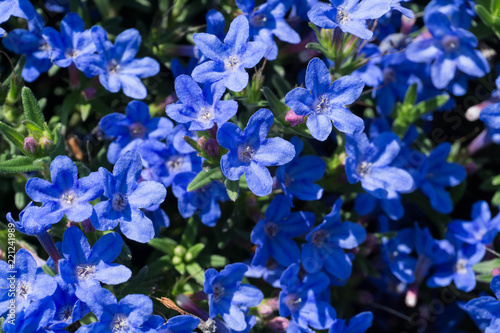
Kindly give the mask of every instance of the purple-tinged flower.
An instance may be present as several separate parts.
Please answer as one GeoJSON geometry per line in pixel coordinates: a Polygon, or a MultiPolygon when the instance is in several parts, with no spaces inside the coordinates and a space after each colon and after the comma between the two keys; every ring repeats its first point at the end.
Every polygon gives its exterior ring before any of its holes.
{"type": "Polygon", "coordinates": [[[298,137],[292,137],[291,142],[295,148],[295,157],[288,163],[277,168],[276,177],[283,192],[289,200],[291,206],[293,207],[293,198],[296,197],[301,200],[310,201],[319,200],[323,193],[323,189],[318,185],[313,183],[323,178],[326,168],[326,164],[319,156],[309,155],[299,157],[303,148],[303,143],[298,137]]]}
{"type": "Polygon", "coordinates": [[[70,221],[81,222],[90,217],[93,211],[92,205],[88,202],[96,199],[103,193],[102,182],[99,173],[95,172],[86,177],[78,179],[78,168],[70,158],[66,156],[58,156],[51,162],[50,169],[52,183],[40,178],[33,178],[29,180],[26,185],[26,193],[33,201],[43,203],[45,207],[50,207],[55,219],[61,220],[65,214],[70,221]]]}
{"type": "Polygon", "coordinates": [[[472,221],[455,220],[448,224],[448,232],[452,234],[454,238],[461,240],[463,242],[473,245],[477,244],[490,245],[499,232],[500,226],[500,214],[493,218],[492,218],[488,203],[484,201],[479,201],[473,204],[471,215],[472,221]]]}
{"type": "Polygon", "coordinates": [[[360,245],[366,238],[366,232],[364,228],[358,224],[351,222],[340,222],[340,212],[342,204],[342,199],[337,199],[330,214],[326,215],[322,223],[314,228],[306,236],[307,243],[302,246],[302,264],[305,270],[309,273],[317,273],[323,268],[330,274],[342,281],[347,280],[351,274],[352,268],[351,258],[345,253],[343,249],[352,249],[360,245]]]}
{"type": "Polygon", "coordinates": [[[285,195],[277,195],[269,205],[265,213],[265,218],[259,221],[252,231],[251,236],[251,240],[257,247],[252,261],[252,265],[256,265],[264,266],[271,255],[280,265],[287,266],[300,262],[300,250],[296,242],[291,238],[300,236],[306,233],[314,223],[315,217],[313,213],[309,212],[290,212],[290,204],[285,195]]]}
{"type": "Polygon", "coordinates": [[[219,126],[226,122],[236,114],[238,108],[238,104],[235,100],[222,101],[220,100],[225,91],[225,87],[218,84],[206,84],[202,90],[196,82],[190,76],[184,75],[179,75],[175,81],[175,87],[176,93],[180,101],[174,104],[167,105],[166,110],[167,115],[178,123],[190,123],[189,131],[195,131],[208,130],[216,124],[219,126]]]}
{"type": "Polygon", "coordinates": [[[326,274],[322,272],[311,274],[306,274],[303,278],[299,278],[299,266],[293,263],[283,274],[280,281],[282,290],[279,295],[279,312],[280,316],[285,317],[291,316],[293,322],[303,330],[308,330],[310,326],[318,330],[328,329],[334,324],[336,316],[336,311],[329,303],[324,300],[324,294],[328,292],[330,281],[326,274]]]}
{"type": "Polygon", "coordinates": [[[104,196],[109,200],[103,201],[94,206],[98,218],[92,221],[97,230],[110,230],[114,228],[119,224],[121,232],[128,238],[142,243],[146,243],[154,237],[154,229],[152,221],[146,217],[144,213],[141,209],[147,209],[160,204],[165,200],[166,194],[166,188],[161,184],[154,181],[143,181],[138,183],[142,169],[141,157],[136,152],[128,152],[119,158],[114,167],[112,173],[102,167],[99,169],[104,185],[104,196]]]}
{"type": "Polygon", "coordinates": [[[76,331],[79,333],[111,332],[116,333],[130,333],[134,332],[156,333],[156,329],[143,328],[143,324],[147,322],[152,315],[153,309],[153,304],[150,298],[146,295],[134,294],[127,295],[118,302],[116,298],[110,291],[99,286],[92,286],[81,298],[96,316],[99,321],[81,327],[76,331]]]}
{"type": "Polygon", "coordinates": [[[266,139],[268,133],[274,121],[273,114],[267,109],[261,109],[250,117],[246,128],[243,133],[238,126],[232,123],[226,123],[220,127],[217,133],[217,139],[220,145],[230,151],[221,158],[221,169],[224,175],[229,179],[235,181],[245,174],[247,183],[251,191],[258,196],[264,196],[269,195],[272,191],[273,180],[267,166],[276,166],[285,164],[291,161],[295,155],[295,150],[293,145],[280,137],[266,139]]]}
{"type": "Polygon", "coordinates": [[[122,238],[116,233],[109,233],[101,237],[91,248],[89,243],[82,231],[76,227],[70,227],[65,232],[63,237],[62,248],[64,259],[59,260],[58,266],[62,279],[67,283],[76,288],[75,294],[81,299],[82,294],[87,293],[90,287],[96,285],[100,286],[100,282],[107,284],[114,285],[122,283],[128,280],[131,276],[131,270],[122,265],[111,263],[117,258],[121,251],[123,243],[122,238]]]}
{"type": "Polygon", "coordinates": [[[115,164],[119,157],[128,151],[137,151],[142,144],[147,140],[163,140],[173,131],[173,125],[171,121],[164,117],[150,117],[149,107],[144,102],[138,101],[132,101],[126,106],[125,115],[118,113],[112,113],[105,116],[100,121],[99,126],[106,136],[116,139],[110,145],[108,149],[107,155],[109,162],[115,164]]]}
{"type": "Polygon", "coordinates": [[[246,329],[248,324],[245,318],[245,314],[244,309],[256,306],[262,301],[264,296],[258,288],[247,284],[241,284],[241,281],[248,267],[242,263],[228,264],[220,273],[213,269],[208,269],[205,273],[205,278],[204,291],[209,297],[209,312],[210,318],[215,318],[219,313],[231,330],[242,331],[246,329]]]}
{"type": "Polygon", "coordinates": [[[449,194],[444,187],[451,187],[456,186],[462,182],[466,177],[466,172],[464,167],[459,164],[446,162],[452,146],[448,143],[442,143],[433,150],[428,157],[427,162],[427,168],[424,168],[423,173],[425,177],[421,182],[419,186],[421,191],[429,198],[432,207],[437,211],[444,214],[450,213],[453,209],[453,203],[449,194]]]}
{"type": "Polygon", "coordinates": [[[31,303],[53,295],[56,290],[57,286],[56,280],[50,276],[37,269],[37,263],[30,253],[24,249],[20,249],[16,254],[12,264],[0,260],[0,316],[2,316],[8,311],[11,300],[15,299],[15,307],[18,312],[28,307],[31,303]],[[9,286],[11,284],[15,284],[15,297],[14,299],[9,286]]]}
{"type": "Polygon", "coordinates": [[[288,25],[285,17],[291,5],[291,1],[270,0],[255,8],[255,0],[236,0],[236,4],[247,18],[250,25],[250,38],[256,41],[260,41],[267,45],[267,49],[265,56],[267,60],[276,60],[278,53],[278,47],[273,38],[275,36],[281,40],[293,44],[298,44],[300,41],[300,35],[288,25]]]}
{"type": "Polygon", "coordinates": [[[108,40],[106,31],[101,26],[94,26],[91,30],[91,34],[97,50],[98,54],[81,55],[79,61],[81,69],[87,77],[92,77],[98,74],[100,83],[110,92],[115,93],[122,89],[126,96],[136,99],[144,99],[147,95],[147,91],[141,79],[156,75],[160,70],[159,62],[149,57],[137,59],[135,57],[139,49],[141,42],[141,37],[139,33],[136,29],[129,29],[124,31],[117,36],[114,44],[108,40]]]}
{"type": "Polygon", "coordinates": [[[328,333],[364,333],[371,327],[373,319],[373,314],[370,312],[362,312],[349,320],[348,324],[346,324],[347,320],[337,319],[333,325],[330,329],[328,333]]]}
{"type": "Polygon", "coordinates": [[[397,135],[391,132],[384,132],[370,142],[366,134],[362,133],[355,136],[347,135],[345,147],[348,156],[345,162],[345,168],[348,181],[352,184],[356,183],[360,181],[363,188],[370,194],[377,198],[382,199],[395,196],[395,192],[405,193],[411,191],[414,185],[413,179],[408,172],[398,167],[392,166],[392,163],[396,160],[401,148],[401,144],[397,135]]]}
{"type": "Polygon", "coordinates": [[[249,80],[249,76],[245,69],[254,67],[265,55],[267,48],[265,44],[258,41],[252,42],[248,42],[249,34],[249,24],[247,19],[243,16],[238,16],[232,22],[223,44],[217,36],[207,33],[198,33],[193,36],[193,40],[205,57],[212,59],[198,65],[193,71],[192,76],[197,82],[204,83],[218,82],[233,91],[240,92],[247,86],[249,80]]]}
{"type": "Polygon", "coordinates": [[[188,218],[194,215],[197,211],[202,223],[210,227],[214,227],[222,214],[218,203],[228,200],[227,192],[222,182],[216,181],[194,191],[187,191],[188,184],[196,177],[197,173],[193,172],[182,172],[184,173],[177,174],[173,180],[172,189],[174,195],[178,200],[178,206],[181,217],[188,218]]]}
{"type": "Polygon", "coordinates": [[[475,77],[481,77],[487,74],[490,70],[489,64],[480,51],[475,49],[478,44],[477,38],[470,32],[461,28],[455,28],[447,16],[440,12],[434,12],[425,17],[426,25],[432,35],[431,38],[416,40],[407,47],[406,52],[407,58],[411,61],[420,63],[422,62],[431,63],[431,76],[432,82],[436,88],[440,89],[444,88],[452,81],[456,74],[457,69],[466,74],[475,77]]]}
{"type": "Polygon", "coordinates": [[[312,23],[322,28],[329,29],[339,28],[344,32],[352,34],[363,39],[371,39],[373,34],[367,26],[367,20],[380,18],[391,10],[392,0],[330,0],[330,4],[320,3],[316,5],[308,12],[308,16],[312,23]]]}
{"type": "Polygon", "coordinates": [[[307,68],[305,81],[307,89],[299,87],[289,92],[285,98],[285,103],[289,107],[299,116],[308,116],[307,122],[307,126],[314,138],[321,141],[325,141],[332,131],[332,121],[334,127],[339,131],[350,134],[357,134],[363,131],[364,127],[363,119],[355,115],[345,106],[354,103],[361,93],[364,87],[364,83],[356,76],[345,76],[331,83],[331,78],[328,68],[323,61],[318,58],[314,58],[309,63],[307,68]]]}
{"type": "Polygon", "coordinates": [[[79,59],[82,54],[91,54],[95,52],[96,48],[92,38],[90,30],[85,30],[84,22],[77,13],[70,13],[65,16],[61,22],[61,31],[59,32],[51,27],[46,27],[43,31],[43,35],[50,47],[50,55],[51,59],[57,66],[65,68],[74,63],[78,69],[82,70],[83,68],[79,62],[79,59]]]}

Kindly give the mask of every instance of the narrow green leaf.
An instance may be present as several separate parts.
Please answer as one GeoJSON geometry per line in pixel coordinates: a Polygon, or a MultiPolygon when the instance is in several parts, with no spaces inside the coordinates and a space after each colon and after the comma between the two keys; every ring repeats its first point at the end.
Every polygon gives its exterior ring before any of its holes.
{"type": "Polygon", "coordinates": [[[174,266],[174,267],[180,274],[184,274],[186,271],[186,267],[185,263],[181,263],[179,264],[174,266]]]}
{"type": "Polygon", "coordinates": [[[218,267],[222,267],[227,265],[228,261],[225,257],[218,255],[210,255],[209,260],[209,267],[213,267],[217,268],[218,267]]]}
{"type": "Polygon", "coordinates": [[[27,127],[29,131],[34,132],[41,133],[39,134],[43,133],[43,129],[34,122],[30,120],[25,120],[21,123],[23,123],[23,125],[27,127]]]}
{"type": "Polygon", "coordinates": [[[199,244],[196,244],[187,250],[187,252],[185,256],[185,259],[188,263],[196,258],[197,258],[200,253],[205,247],[206,246],[202,243],[197,243],[199,244]]]}
{"type": "Polygon", "coordinates": [[[493,25],[493,21],[494,21],[493,17],[491,14],[484,6],[480,5],[476,5],[475,8],[478,15],[481,18],[485,24],[490,26],[493,25]]]}
{"type": "Polygon", "coordinates": [[[219,166],[214,168],[210,169],[207,171],[202,171],[198,173],[198,174],[191,182],[187,187],[187,191],[193,191],[205,186],[209,184],[214,181],[223,179],[223,175],[221,170],[219,166]]]}
{"type": "Polygon", "coordinates": [[[496,268],[500,268],[500,258],[496,258],[491,260],[481,262],[474,265],[473,268],[474,271],[479,274],[491,274],[492,270],[496,268]]]}
{"type": "Polygon", "coordinates": [[[199,222],[195,217],[191,217],[188,221],[183,233],[182,232],[181,240],[181,244],[185,246],[186,248],[190,248],[194,244],[198,231],[198,222],[199,222]]]}
{"type": "Polygon", "coordinates": [[[173,254],[174,249],[177,245],[176,241],[169,238],[164,237],[160,238],[152,238],[148,244],[154,248],[167,254],[173,254]]]}
{"type": "Polygon", "coordinates": [[[186,266],[187,271],[196,281],[202,285],[203,285],[205,281],[204,270],[198,263],[194,262],[186,266]]]}
{"type": "Polygon", "coordinates": [[[405,95],[404,101],[404,105],[408,107],[412,107],[415,105],[417,98],[417,84],[415,83],[416,84],[412,84],[408,89],[405,95]]]}
{"type": "Polygon", "coordinates": [[[13,173],[22,172],[39,171],[44,169],[44,167],[40,165],[35,164],[33,158],[24,156],[23,157],[19,157],[8,160],[9,161],[0,162],[0,173],[13,173]]]}
{"type": "Polygon", "coordinates": [[[278,97],[273,93],[271,89],[267,87],[263,87],[263,92],[266,99],[269,102],[271,110],[274,113],[276,121],[282,123],[284,122],[284,119],[289,109],[284,103],[280,101],[278,97]]]}
{"type": "Polygon", "coordinates": [[[445,104],[449,99],[449,95],[445,94],[442,94],[426,100],[415,105],[412,115],[413,117],[413,121],[419,118],[428,113],[432,112],[436,110],[445,104]]]}
{"type": "Polygon", "coordinates": [[[238,199],[239,189],[239,181],[232,181],[228,179],[227,178],[224,182],[225,188],[226,186],[227,193],[229,197],[232,201],[236,201],[237,197],[238,199]]]}
{"type": "Polygon", "coordinates": [[[22,100],[26,119],[33,122],[42,128],[45,121],[45,119],[40,107],[36,98],[30,89],[25,86],[22,90],[22,100]]]}
{"type": "Polygon", "coordinates": [[[23,149],[24,136],[19,133],[13,128],[0,121],[0,132],[4,135],[7,140],[11,142],[25,154],[28,155],[28,153],[23,149]]]}

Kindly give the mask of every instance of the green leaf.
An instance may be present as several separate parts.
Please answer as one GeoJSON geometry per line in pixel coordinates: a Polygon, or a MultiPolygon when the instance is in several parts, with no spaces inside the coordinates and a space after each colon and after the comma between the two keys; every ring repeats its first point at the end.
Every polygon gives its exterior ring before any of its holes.
{"type": "Polygon", "coordinates": [[[147,294],[147,290],[149,289],[150,285],[151,284],[146,281],[146,278],[148,274],[148,266],[144,266],[137,274],[136,276],[132,278],[128,284],[120,291],[120,294],[124,296],[127,295],[136,293],[141,294],[147,294]]]}
{"type": "Polygon", "coordinates": [[[197,258],[201,251],[205,248],[205,244],[199,243],[188,249],[186,254],[184,257],[186,262],[189,262],[197,258]]]}
{"type": "Polygon", "coordinates": [[[181,244],[185,246],[186,248],[190,248],[194,243],[198,232],[198,220],[194,217],[190,217],[192,218],[189,218],[188,222],[181,237],[181,244]]]}
{"type": "Polygon", "coordinates": [[[23,146],[24,140],[24,136],[19,133],[13,128],[0,121],[0,132],[4,135],[6,139],[12,143],[18,148],[26,155],[32,155],[30,154],[24,150],[23,146]]]}
{"type": "Polygon", "coordinates": [[[478,15],[482,20],[485,24],[490,26],[493,25],[494,18],[493,17],[491,14],[484,6],[480,5],[476,5],[475,8],[478,15]]]}
{"type": "Polygon", "coordinates": [[[408,107],[412,107],[415,105],[417,98],[417,84],[415,83],[410,86],[407,91],[404,100],[404,105],[408,107]]]}
{"type": "Polygon", "coordinates": [[[21,172],[40,171],[44,169],[43,165],[39,165],[35,164],[33,158],[22,156],[24,157],[19,157],[8,160],[0,163],[0,173],[14,173],[21,172]]]}
{"type": "Polygon", "coordinates": [[[40,107],[36,98],[30,89],[25,86],[22,90],[22,100],[26,119],[33,122],[42,128],[45,121],[45,119],[40,107]]]}
{"type": "Polygon", "coordinates": [[[216,167],[206,171],[202,170],[191,182],[187,187],[187,191],[193,191],[203,187],[209,184],[214,181],[223,179],[223,175],[221,170],[220,167],[216,167]]]}
{"type": "Polygon", "coordinates": [[[228,260],[224,257],[219,255],[210,255],[208,259],[208,266],[213,268],[222,267],[226,266],[228,264],[228,260]]]}
{"type": "Polygon", "coordinates": [[[183,262],[179,264],[174,266],[174,267],[180,274],[184,274],[186,271],[186,267],[185,262],[184,264],[183,262]]]}
{"type": "Polygon", "coordinates": [[[414,107],[413,112],[413,119],[415,120],[428,113],[432,112],[436,110],[442,106],[448,101],[450,97],[446,94],[441,94],[443,95],[439,95],[432,98],[419,103],[414,107]]]}
{"type": "Polygon", "coordinates": [[[263,87],[263,92],[266,99],[269,102],[271,110],[274,114],[277,122],[283,123],[287,112],[288,112],[289,108],[283,103],[280,100],[272,91],[271,89],[267,87],[263,87]]]}
{"type": "Polygon", "coordinates": [[[164,237],[160,238],[152,238],[148,244],[154,248],[167,254],[173,254],[174,249],[177,245],[176,241],[172,239],[164,237]]]}
{"type": "Polygon", "coordinates": [[[189,264],[186,267],[187,272],[199,283],[203,285],[205,281],[204,270],[198,263],[194,262],[189,264]]]}
{"type": "Polygon", "coordinates": [[[45,264],[41,267],[43,271],[43,272],[47,274],[52,277],[54,277],[56,274],[50,267],[45,264]]]}
{"type": "Polygon", "coordinates": [[[229,197],[232,201],[236,201],[237,198],[239,193],[239,181],[232,181],[228,179],[227,178],[224,182],[225,188],[226,186],[227,193],[229,197]]]}
{"type": "Polygon", "coordinates": [[[201,152],[201,150],[199,146],[198,145],[197,141],[188,136],[183,136],[184,140],[194,149],[199,152],[201,152]]]}
{"type": "Polygon", "coordinates": [[[476,264],[473,267],[473,269],[476,273],[485,275],[486,274],[491,274],[492,270],[496,268],[500,268],[500,258],[496,258],[488,261],[484,261],[476,264]]]}
{"type": "Polygon", "coordinates": [[[30,132],[40,133],[39,134],[41,135],[43,133],[43,129],[34,122],[30,120],[25,120],[21,123],[23,123],[23,125],[27,127],[30,132]]]}

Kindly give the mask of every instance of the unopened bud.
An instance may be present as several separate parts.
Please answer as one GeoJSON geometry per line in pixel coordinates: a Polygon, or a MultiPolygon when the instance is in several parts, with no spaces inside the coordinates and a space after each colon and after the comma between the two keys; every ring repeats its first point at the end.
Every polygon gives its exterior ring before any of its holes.
{"type": "Polygon", "coordinates": [[[500,268],[494,268],[491,273],[492,276],[494,277],[500,275],[500,268]]]}
{"type": "Polygon", "coordinates": [[[25,150],[33,154],[35,154],[37,149],[39,146],[39,145],[33,137],[27,137],[24,139],[23,146],[24,150],[25,150]]]}
{"type": "Polygon", "coordinates": [[[293,110],[289,110],[291,111],[288,111],[285,117],[285,121],[289,122],[292,127],[294,127],[299,124],[304,123],[304,116],[300,116],[296,114],[295,113],[293,110]]]}
{"type": "Polygon", "coordinates": [[[410,18],[407,17],[403,15],[401,18],[401,32],[406,35],[408,35],[410,34],[412,29],[416,22],[416,17],[410,18]]]}
{"type": "Polygon", "coordinates": [[[82,95],[84,96],[85,101],[87,101],[95,99],[97,92],[97,91],[94,87],[90,87],[82,91],[82,95]]]}
{"type": "Polygon", "coordinates": [[[265,326],[270,329],[274,332],[286,332],[287,329],[289,325],[289,321],[287,318],[281,317],[276,317],[265,323],[265,326]]]}
{"type": "Polygon", "coordinates": [[[39,141],[39,145],[45,150],[49,150],[53,145],[54,144],[53,141],[46,137],[41,137],[39,141]]]}
{"type": "Polygon", "coordinates": [[[208,140],[204,137],[206,136],[204,136],[200,137],[197,141],[197,144],[200,149],[203,150],[204,150],[205,145],[207,141],[208,140]]]}
{"type": "Polygon", "coordinates": [[[220,151],[218,142],[214,139],[213,138],[209,138],[206,142],[204,146],[204,149],[206,152],[210,157],[214,157],[218,156],[220,151]]]}

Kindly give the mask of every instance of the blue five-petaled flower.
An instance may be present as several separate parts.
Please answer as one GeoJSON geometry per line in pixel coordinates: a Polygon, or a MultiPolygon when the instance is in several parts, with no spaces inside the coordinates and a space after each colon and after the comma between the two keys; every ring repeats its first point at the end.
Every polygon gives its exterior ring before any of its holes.
{"type": "Polygon", "coordinates": [[[306,73],[306,89],[300,87],[296,88],[288,93],[285,98],[285,103],[289,107],[299,116],[308,116],[306,125],[314,138],[321,141],[325,141],[332,131],[332,122],[336,129],[347,134],[357,134],[363,131],[364,127],[363,119],[355,115],[348,109],[344,106],[354,103],[361,93],[364,87],[364,83],[356,76],[345,76],[331,83],[330,72],[324,62],[318,58],[314,58],[309,62],[306,73]]]}
{"type": "Polygon", "coordinates": [[[273,138],[265,139],[274,121],[273,114],[267,109],[261,109],[251,116],[244,133],[234,123],[226,123],[220,127],[217,133],[217,139],[220,145],[230,151],[221,158],[221,168],[224,175],[230,180],[236,181],[245,173],[247,183],[251,191],[258,196],[266,196],[272,192],[273,181],[269,171],[265,166],[276,166],[284,164],[292,160],[295,155],[295,150],[293,145],[289,142],[281,138],[273,138]]]}

